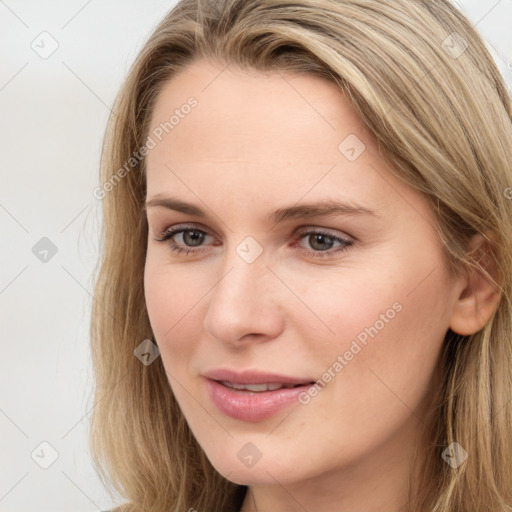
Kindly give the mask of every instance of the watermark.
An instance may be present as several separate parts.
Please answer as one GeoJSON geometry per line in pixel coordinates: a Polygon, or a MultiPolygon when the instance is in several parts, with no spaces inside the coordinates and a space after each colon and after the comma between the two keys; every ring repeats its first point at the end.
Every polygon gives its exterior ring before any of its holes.
{"type": "Polygon", "coordinates": [[[42,441],[31,453],[31,458],[43,469],[47,469],[58,459],[59,455],[58,451],[47,441],[42,441]]]}
{"type": "Polygon", "coordinates": [[[349,161],[353,162],[365,151],[366,147],[364,143],[354,134],[350,134],[339,144],[338,149],[349,161]]]}
{"type": "Polygon", "coordinates": [[[506,187],[504,190],[504,195],[506,199],[512,199],[512,187],[506,187]]]}
{"type": "Polygon", "coordinates": [[[160,352],[158,346],[149,339],[146,339],[138,345],[134,351],[134,355],[146,366],[150,365],[160,356],[160,352]]]}
{"type": "Polygon", "coordinates": [[[147,138],[145,143],[127,159],[123,166],[116,171],[104,184],[93,189],[93,194],[94,198],[101,200],[105,197],[106,193],[112,191],[121,180],[146,157],[150,150],[154,149],[158,142],[162,141],[164,134],[168,134],[171,131],[191,112],[193,108],[197,106],[198,102],[196,98],[190,96],[186,103],[175,109],[169,120],[159,124],[151,133],[147,138]]]}
{"type": "Polygon", "coordinates": [[[251,469],[262,457],[262,452],[251,442],[247,442],[237,453],[237,457],[247,468],[251,469]]]}
{"type": "Polygon", "coordinates": [[[456,442],[452,442],[442,453],[441,456],[446,463],[450,465],[453,469],[457,468],[467,460],[468,454],[462,446],[456,442]]]}
{"type": "Polygon", "coordinates": [[[32,252],[42,263],[46,263],[50,261],[55,255],[58,251],[57,247],[48,237],[42,237],[32,248],[32,252]]]}
{"type": "Polygon", "coordinates": [[[236,248],[236,252],[245,262],[249,264],[253,262],[262,254],[263,250],[262,246],[251,236],[247,236],[236,248]]]}
{"type": "Polygon", "coordinates": [[[369,338],[375,338],[386,325],[390,323],[403,308],[401,302],[394,302],[392,307],[387,309],[385,313],[381,313],[378,320],[376,320],[372,326],[364,328],[352,341],[349,349],[345,351],[343,355],[338,355],[336,360],[308,390],[299,394],[298,401],[304,405],[308,404],[319,392],[323,390],[330,381],[334,379],[367,344],[369,338]]]}
{"type": "Polygon", "coordinates": [[[46,60],[59,48],[59,44],[57,40],[48,31],[42,31],[31,43],[31,47],[34,52],[42,59],[46,60]]]}
{"type": "Polygon", "coordinates": [[[468,42],[461,35],[456,32],[452,32],[443,40],[441,45],[445,52],[451,57],[455,59],[459,58],[468,48],[468,42]]]}

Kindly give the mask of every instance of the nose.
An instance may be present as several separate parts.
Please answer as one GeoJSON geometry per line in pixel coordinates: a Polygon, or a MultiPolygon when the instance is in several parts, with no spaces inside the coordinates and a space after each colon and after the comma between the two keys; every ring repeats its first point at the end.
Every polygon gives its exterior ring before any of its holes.
{"type": "Polygon", "coordinates": [[[249,340],[268,341],[278,337],[283,330],[284,322],[284,311],[282,306],[284,302],[279,299],[283,292],[279,289],[280,282],[268,267],[263,254],[251,263],[246,262],[233,249],[230,255],[226,258],[217,282],[208,296],[209,302],[203,325],[205,330],[215,338],[229,344],[239,345],[249,340]]]}

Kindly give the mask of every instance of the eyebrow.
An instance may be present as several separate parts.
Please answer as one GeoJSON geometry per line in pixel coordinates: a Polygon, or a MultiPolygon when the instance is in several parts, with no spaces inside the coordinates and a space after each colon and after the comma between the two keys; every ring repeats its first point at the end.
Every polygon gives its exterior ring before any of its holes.
{"type": "MultiPolygon", "coordinates": [[[[353,215],[360,215],[365,214],[379,217],[375,211],[366,207],[352,203],[333,200],[325,200],[312,203],[306,203],[280,208],[272,212],[268,216],[268,220],[272,225],[293,219],[302,219],[320,216],[353,215]]],[[[143,208],[146,210],[152,207],[161,207],[202,218],[209,218],[208,214],[204,209],[176,198],[157,195],[146,201],[143,208]]]]}

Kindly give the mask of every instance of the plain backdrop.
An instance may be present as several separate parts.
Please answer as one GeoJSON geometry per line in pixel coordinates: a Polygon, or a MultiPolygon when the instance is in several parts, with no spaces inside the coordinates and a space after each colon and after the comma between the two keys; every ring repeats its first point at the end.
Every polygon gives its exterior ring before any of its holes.
{"type": "MultiPolygon", "coordinates": [[[[91,512],[108,509],[120,500],[106,492],[94,471],[88,449],[89,420],[94,401],[91,392],[93,383],[89,343],[89,319],[101,216],[100,203],[91,193],[98,184],[99,154],[108,114],[121,82],[148,35],[175,2],[156,0],[76,0],[70,1],[0,0],[0,96],[1,158],[0,219],[1,253],[0,276],[1,345],[0,440],[0,512],[91,512]]],[[[510,88],[512,81],[512,0],[469,0],[456,2],[482,33],[510,88]]]]}

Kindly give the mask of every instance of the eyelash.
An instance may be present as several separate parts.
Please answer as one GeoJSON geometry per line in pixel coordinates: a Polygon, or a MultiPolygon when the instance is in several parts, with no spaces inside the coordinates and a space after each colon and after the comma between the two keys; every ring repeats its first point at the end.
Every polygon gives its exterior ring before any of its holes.
{"type": "MultiPolygon", "coordinates": [[[[346,251],[349,247],[353,245],[353,241],[335,236],[323,230],[313,229],[315,230],[304,231],[294,237],[294,244],[311,235],[322,235],[334,241],[342,244],[339,248],[322,251],[303,250],[308,256],[317,257],[327,257],[331,256],[335,253],[340,253],[346,251]]],[[[170,249],[178,254],[186,253],[185,254],[204,252],[201,249],[197,250],[191,249],[184,249],[173,240],[173,237],[178,234],[188,231],[193,231],[203,233],[208,236],[211,236],[203,230],[190,226],[179,225],[168,229],[161,234],[159,238],[153,238],[158,242],[164,243],[168,242],[170,249]]]]}

